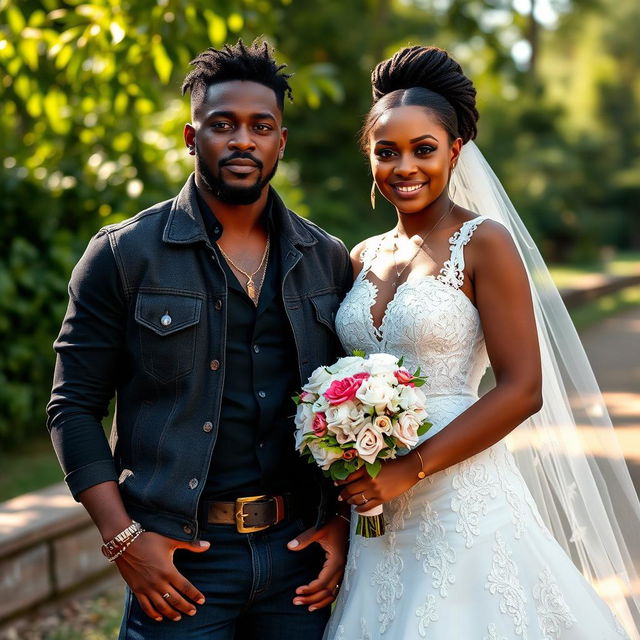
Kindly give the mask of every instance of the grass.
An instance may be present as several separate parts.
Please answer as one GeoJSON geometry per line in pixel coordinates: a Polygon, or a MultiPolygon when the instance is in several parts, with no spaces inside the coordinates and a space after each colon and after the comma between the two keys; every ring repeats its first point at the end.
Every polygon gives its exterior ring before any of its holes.
{"type": "Polygon", "coordinates": [[[0,452],[0,502],[7,500],[18,495],[48,486],[61,481],[63,477],[63,473],[58,462],[48,435],[44,433],[41,437],[28,441],[19,447],[8,452],[0,452]]]}
{"type": "Polygon", "coordinates": [[[586,276],[591,276],[603,274],[617,276],[640,275],[640,252],[626,252],[619,255],[605,265],[601,263],[593,263],[582,265],[573,266],[559,265],[550,265],[549,268],[554,281],[559,288],[568,288],[579,286],[586,276]]]}

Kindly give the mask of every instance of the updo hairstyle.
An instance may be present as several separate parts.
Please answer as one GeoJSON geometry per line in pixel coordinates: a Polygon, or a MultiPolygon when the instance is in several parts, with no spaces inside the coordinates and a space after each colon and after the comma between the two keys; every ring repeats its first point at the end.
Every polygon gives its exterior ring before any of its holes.
{"type": "Polygon", "coordinates": [[[442,49],[435,47],[413,46],[399,50],[390,58],[379,63],[373,71],[371,76],[373,103],[360,134],[360,143],[364,154],[369,152],[369,134],[380,116],[388,109],[400,106],[422,106],[434,114],[448,133],[451,143],[458,137],[465,143],[475,138],[477,133],[476,123],[479,116],[476,106],[476,91],[470,79],[464,75],[461,66],[442,49]]]}

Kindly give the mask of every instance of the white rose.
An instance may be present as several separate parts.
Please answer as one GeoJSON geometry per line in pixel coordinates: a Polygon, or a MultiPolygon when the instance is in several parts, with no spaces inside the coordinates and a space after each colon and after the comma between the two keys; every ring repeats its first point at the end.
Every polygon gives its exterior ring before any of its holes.
{"type": "Polygon", "coordinates": [[[394,387],[393,386],[392,394],[390,398],[387,403],[386,408],[392,413],[398,413],[401,409],[400,402],[402,397],[401,393],[403,386],[399,385],[394,387]]]}
{"type": "Polygon", "coordinates": [[[296,427],[305,429],[306,431],[310,431],[313,420],[314,411],[311,405],[304,403],[300,403],[297,407],[296,413],[294,421],[296,427]]]}
{"type": "Polygon", "coordinates": [[[308,382],[302,387],[303,390],[312,393],[318,394],[321,386],[331,379],[331,374],[327,371],[326,367],[322,366],[315,369],[309,378],[308,382]]]}
{"type": "Polygon", "coordinates": [[[393,373],[398,367],[398,358],[392,355],[384,353],[376,353],[368,356],[368,357],[363,364],[363,369],[373,375],[381,373],[393,373]]]}
{"type": "Polygon", "coordinates": [[[388,416],[384,415],[385,416],[378,416],[374,419],[373,424],[380,432],[386,435],[391,435],[393,429],[393,425],[391,420],[388,416]]]}
{"type": "Polygon", "coordinates": [[[358,356],[349,356],[338,359],[337,362],[329,367],[333,374],[340,373],[342,378],[363,371],[364,369],[363,365],[364,363],[364,359],[358,356]]]}
{"type": "Polygon", "coordinates": [[[382,435],[376,428],[369,424],[365,424],[358,434],[356,439],[355,448],[362,459],[371,464],[374,463],[381,450],[385,448],[386,444],[382,435]]]}
{"type": "Polygon", "coordinates": [[[355,403],[350,400],[344,403],[328,409],[326,413],[327,423],[328,430],[335,436],[339,444],[343,444],[355,440],[357,435],[364,424],[364,414],[362,410],[357,407],[355,403]]]}
{"type": "Polygon", "coordinates": [[[313,412],[317,413],[326,412],[331,406],[328,400],[322,395],[317,398],[317,399],[311,406],[313,412]]]}
{"type": "Polygon", "coordinates": [[[305,434],[312,432],[313,415],[314,415],[311,405],[302,403],[298,405],[294,422],[296,426],[295,437],[295,445],[297,450],[301,452],[304,450],[307,445],[303,440],[305,434]]]}
{"type": "Polygon", "coordinates": [[[393,394],[394,390],[391,386],[373,377],[364,381],[356,393],[356,397],[365,405],[375,407],[377,412],[382,412],[393,394]]]}
{"type": "Polygon", "coordinates": [[[324,470],[328,470],[331,464],[342,457],[342,452],[339,453],[330,449],[325,448],[316,442],[311,441],[307,444],[317,464],[324,470]]]}
{"type": "Polygon", "coordinates": [[[410,449],[417,445],[419,438],[417,432],[422,422],[412,411],[405,411],[395,423],[393,434],[396,439],[406,447],[410,449]]]}
{"type": "Polygon", "coordinates": [[[330,428],[343,423],[349,422],[351,412],[358,411],[353,401],[347,401],[339,405],[329,406],[326,410],[326,414],[327,426],[330,428]]]}
{"type": "Polygon", "coordinates": [[[399,385],[399,396],[398,403],[402,409],[408,409],[416,412],[420,410],[424,411],[424,409],[426,402],[426,398],[423,392],[419,388],[403,385],[399,385]]]}

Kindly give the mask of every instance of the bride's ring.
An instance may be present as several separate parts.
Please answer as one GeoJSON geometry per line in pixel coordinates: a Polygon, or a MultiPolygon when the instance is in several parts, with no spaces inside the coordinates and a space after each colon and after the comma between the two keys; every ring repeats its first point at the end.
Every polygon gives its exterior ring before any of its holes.
{"type": "Polygon", "coordinates": [[[364,493],[361,493],[362,498],[363,500],[361,504],[363,505],[367,503],[369,500],[365,497],[364,493]]]}
{"type": "Polygon", "coordinates": [[[171,594],[167,592],[162,595],[162,598],[168,600],[171,596],[171,594]]]}

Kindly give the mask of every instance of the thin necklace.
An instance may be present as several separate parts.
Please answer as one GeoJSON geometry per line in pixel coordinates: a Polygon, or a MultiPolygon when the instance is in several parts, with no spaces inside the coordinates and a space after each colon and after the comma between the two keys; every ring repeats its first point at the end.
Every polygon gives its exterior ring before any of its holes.
{"type": "Polygon", "coordinates": [[[262,274],[259,283],[255,283],[253,278],[260,272],[263,266],[268,259],[270,247],[270,238],[268,235],[265,250],[263,254],[262,259],[258,267],[253,273],[249,274],[238,266],[233,261],[225,252],[218,242],[217,245],[224,258],[230,265],[247,278],[246,289],[247,294],[257,308],[261,290],[266,273],[266,269],[262,274]]]}
{"type": "Polygon", "coordinates": [[[399,236],[397,226],[394,232],[393,239],[394,239],[393,250],[394,266],[396,274],[396,277],[392,285],[394,289],[398,286],[398,282],[401,276],[407,268],[413,261],[419,253],[428,237],[438,226],[442,220],[450,214],[456,204],[452,201],[450,208],[442,215],[428,232],[421,237],[421,241],[411,258],[398,272],[398,266],[396,258],[397,247],[397,243],[399,236]]]}

